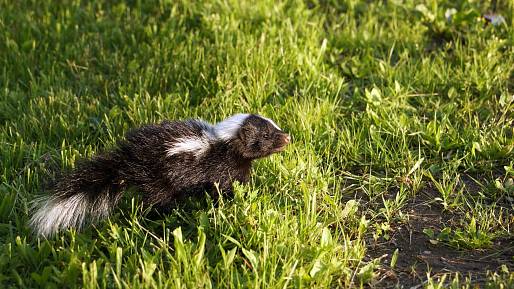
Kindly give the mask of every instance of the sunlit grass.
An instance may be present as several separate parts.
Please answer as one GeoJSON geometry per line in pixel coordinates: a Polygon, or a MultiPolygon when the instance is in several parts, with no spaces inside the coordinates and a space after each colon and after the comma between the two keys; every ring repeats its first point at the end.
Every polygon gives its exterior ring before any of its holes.
{"type": "MultiPolygon", "coordinates": [[[[507,1],[306,1],[90,1],[0,1],[0,284],[2,288],[68,287],[103,288],[305,288],[379,286],[381,267],[390,263],[366,257],[372,249],[369,239],[385,239],[395,226],[409,221],[406,204],[430,190],[434,192],[432,205],[440,207],[440,212],[461,218],[444,232],[431,232],[438,246],[452,246],[462,250],[491,248],[497,238],[512,238],[514,125],[514,5],[507,1]],[[294,140],[285,152],[257,162],[249,185],[237,185],[234,199],[224,199],[216,206],[209,200],[190,200],[159,220],[148,218],[130,193],[110,218],[81,232],[67,231],[49,240],[35,239],[27,225],[31,202],[57,170],[73,167],[77,160],[113,145],[130,127],[166,119],[202,118],[213,123],[237,112],[256,112],[274,119],[294,140]],[[506,20],[498,26],[489,25],[481,15],[494,10],[506,20]],[[452,8],[456,11],[451,21],[444,14],[452,8]]],[[[419,282],[430,289],[467,283],[465,278],[449,275],[440,280],[429,275],[419,282]]],[[[491,286],[513,283],[512,268],[505,266],[487,275],[491,286]]],[[[399,250],[396,258],[406,258],[399,250]]]]}

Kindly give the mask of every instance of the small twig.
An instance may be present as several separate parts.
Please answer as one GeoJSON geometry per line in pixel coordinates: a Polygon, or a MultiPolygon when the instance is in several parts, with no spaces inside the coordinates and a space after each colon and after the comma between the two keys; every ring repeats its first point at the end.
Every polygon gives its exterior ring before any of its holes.
{"type": "Polygon", "coordinates": [[[514,246],[510,246],[512,247],[509,247],[503,250],[500,250],[489,255],[485,256],[482,257],[478,259],[478,260],[482,261],[481,260],[496,256],[501,254],[512,249],[514,249],[514,246]]]}

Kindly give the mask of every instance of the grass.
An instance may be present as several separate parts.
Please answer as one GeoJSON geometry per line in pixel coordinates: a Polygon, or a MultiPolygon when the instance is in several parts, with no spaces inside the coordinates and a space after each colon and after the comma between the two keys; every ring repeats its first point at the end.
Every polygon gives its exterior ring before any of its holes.
{"type": "Polygon", "coordinates": [[[2,288],[240,288],[298,288],[418,286],[428,288],[469,288],[473,283],[493,288],[514,286],[513,232],[514,164],[514,4],[509,1],[355,1],[90,1],[0,1],[0,283],[2,288]],[[234,199],[223,199],[217,207],[209,200],[192,200],[160,219],[150,219],[129,194],[109,219],[81,232],[70,230],[48,240],[34,238],[27,224],[31,202],[57,170],[73,167],[76,160],[113,145],[131,127],[160,120],[198,117],[214,122],[236,112],[255,112],[271,117],[294,137],[287,151],[256,163],[250,185],[237,185],[234,199]],[[480,16],[492,12],[502,15],[505,21],[495,27],[480,16]],[[424,255],[428,251],[459,262],[437,263],[424,255]],[[463,259],[478,265],[478,270],[458,265],[463,259]],[[418,244],[399,242],[410,235],[421,240],[418,244]],[[444,14],[454,11],[450,20],[444,14]]]}

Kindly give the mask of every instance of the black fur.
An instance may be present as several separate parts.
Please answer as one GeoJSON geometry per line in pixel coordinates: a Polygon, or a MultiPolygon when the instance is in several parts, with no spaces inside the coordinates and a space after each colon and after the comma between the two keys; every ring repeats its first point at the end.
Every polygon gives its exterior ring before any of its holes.
{"type": "MultiPolygon", "coordinates": [[[[283,149],[289,141],[289,136],[268,120],[257,115],[246,115],[238,127],[227,137],[222,138],[218,136],[220,128],[198,120],[176,121],[167,121],[157,124],[148,125],[132,130],[110,151],[95,156],[78,164],[76,168],[58,180],[50,197],[54,204],[61,204],[78,195],[82,196],[87,206],[85,214],[93,219],[105,217],[110,209],[116,205],[125,190],[132,186],[142,194],[144,204],[162,208],[166,208],[172,201],[185,195],[207,192],[214,193],[216,184],[224,192],[230,192],[234,181],[244,183],[248,181],[253,160],[270,155],[283,149]],[[170,147],[185,140],[201,140],[206,144],[197,149],[183,150],[170,154],[170,147]]],[[[38,231],[43,235],[51,234],[59,229],[70,226],[81,227],[81,222],[72,222],[68,225],[62,225],[58,222],[56,230],[48,232],[41,229],[38,231]]],[[[40,215],[31,222],[37,228],[39,223],[49,222],[40,215]]]]}

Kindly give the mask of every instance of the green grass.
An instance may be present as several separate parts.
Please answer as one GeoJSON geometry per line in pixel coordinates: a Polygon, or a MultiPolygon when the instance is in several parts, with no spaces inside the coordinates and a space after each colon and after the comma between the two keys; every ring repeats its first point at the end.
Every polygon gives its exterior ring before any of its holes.
{"type": "MultiPolygon", "coordinates": [[[[443,229],[424,228],[436,247],[447,246],[466,253],[494,249],[497,240],[514,240],[514,200],[514,3],[510,1],[278,1],[71,1],[0,1],[0,288],[240,288],[279,288],[380,287],[384,269],[394,269],[395,262],[370,257],[374,251],[373,240],[387,241],[397,227],[411,222],[409,203],[427,194],[441,215],[454,217],[443,229]],[[212,123],[238,112],[256,112],[270,117],[293,136],[293,143],[285,152],[257,162],[249,185],[237,186],[234,200],[223,199],[219,206],[193,199],[161,220],[150,220],[129,195],[109,219],[81,232],[68,231],[48,240],[34,238],[27,226],[31,202],[58,168],[71,168],[76,160],[113,145],[131,127],[160,120],[199,117],[212,123]],[[506,22],[498,26],[488,25],[480,15],[493,11],[502,15],[506,22]],[[451,21],[445,19],[446,10],[457,9],[451,21]]],[[[462,274],[426,274],[418,282],[426,288],[465,287],[477,281],[462,274]]],[[[509,262],[484,275],[480,281],[492,288],[514,286],[513,258],[509,262]]],[[[397,259],[412,258],[397,250],[397,259]]]]}

